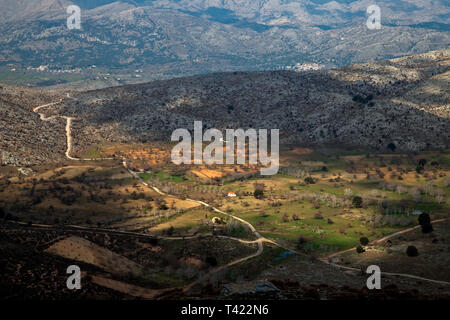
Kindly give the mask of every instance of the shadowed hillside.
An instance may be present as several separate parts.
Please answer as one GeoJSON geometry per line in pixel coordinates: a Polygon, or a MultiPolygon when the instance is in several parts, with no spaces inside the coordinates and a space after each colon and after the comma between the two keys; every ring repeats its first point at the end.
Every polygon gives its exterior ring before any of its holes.
{"type": "Polygon", "coordinates": [[[342,145],[364,147],[382,151],[389,149],[408,151],[445,148],[449,145],[450,120],[449,91],[450,51],[444,50],[420,55],[375,63],[369,63],[325,71],[301,73],[283,71],[232,73],[215,74],[153,82],[145,84],[85,92],[75,95],[73,99],[57,106],[57,112],[84,119],[76,124],[81,129],[80,136],[92,142],[96,140],[92,132],[109,141],[147,141],[155,139],[169,140],[171,132],[177,128],[192,128],[194,120],[203,120],[205,127],[228,128],[280,128],[282,141],[292,143],[296,142],[307,145],[342,145]]]}

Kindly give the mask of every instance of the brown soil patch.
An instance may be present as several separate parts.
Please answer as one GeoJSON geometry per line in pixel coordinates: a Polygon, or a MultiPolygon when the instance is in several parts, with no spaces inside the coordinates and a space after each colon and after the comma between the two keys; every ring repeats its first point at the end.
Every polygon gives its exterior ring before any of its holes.
{"type": "Polygon", "coordinates": [[[206,178],[211,179],[224,177],[222,176],[226,175],[222,172],[216,170],[206,169],[202,169],[198,170],[191,170],[192,173],[201,178],[206,178]]]}
{"type": "Polygon", "coordinates": [[[156,290],[145,288],[130,284],[115,280],[99,276],[94,276],[94,274],[91,278],[92,282],[103,287],[118,291],[122,293],[125,293],[131,296],[138,297],[145,299],[153,299],[165,293],[174,290],[172,289],[166,289],[156,290]]]}
{"type": "Polygon", "coordinates": [[[115,274],[126,275],[130,273],[136,274],[142,272],[142,267],[136,263],[122,256],[82,238],[73,236],[57,242],[46,250],[47,252],[70,259],[94,265],[104,270],[115,274]]]}

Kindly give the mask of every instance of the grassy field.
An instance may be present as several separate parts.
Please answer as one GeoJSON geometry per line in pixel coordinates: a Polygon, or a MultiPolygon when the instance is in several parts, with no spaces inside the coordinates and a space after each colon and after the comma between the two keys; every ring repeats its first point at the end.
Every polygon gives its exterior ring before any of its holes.
{"type": "Polygon", "coordinates": [[[188,181],[190,180],[186,179],[183,179],[183,177],[175,175],[172,175],[166,172],[162,171],[161,172],[151,173],[142,173],[139,175],[143,180],[147,181],[153,178],[153,179],[157,179],[161,181],[181,182],[188,181]]]}
{"type": "Polygon", "coordinates": [[[169,154],[164,145],[148,145],[140,144],[127,149],[123,146],[113,145],[103,147],[93,146],[86,150],[86,155],[93,158],[116,153],[124,154],[138,167],[149,168],[139,176],[164,191],[178,197],[162,196],[138,183],[116,162],[87,163],[50,169],[36,167],[34,176],[15,175],[5,169],[0,186],[0,200],[3,206],[25,221],[89,224],[129,230],[143,230],[159,234],[190,235],[217,232],[238,237],[249,238],[248,230],[224,216],[215,214],[190,201],[182,200],[187,197],[205,201],[229,213],[247,220],[263,235],[297,249],[299,238],[303,238],[300,250],[322,253],[340,250],[355,246],[363,236],[373,240],[406,227],[417,224],[417,216],[411,214],[417,210],[429,213],[433,219],[448,216],[450,191],[450,152],[425,152],[418,154],[370,154],[364,151],[350,151],[331,149],[312,149],[289,147],[282,147],[280,172],[276,175],[266,177],[256,176],[205,180],[189,174],[193,169],[189,166],[179,168],[163,159],[169,154]],[[224,220],[224,225],[213,225],[211,219],[215,216],[224,220]],[[257,199],[254,194],[256,188],[263,188],[263,196],[257,199]],[[424,168],[418,171],[418,164],[426,159],[424,168]],[[238,197],[231,198],[226,195],[234,191],[238,197]],[[355,206],[354,199],[360,197],[362,202],[355,206]]]}
{"type": "Polygon", "coordinates": [[[55,74],[44,72],[36,72],[23,70],[12,72],[3,68],[0,71],[0,82],[6,84],[17,86],[33,87],[40,86],[49,86],[58,84],[71,82],[83,80],[84,76],[80,74],[55,74]]]}
{"type": "MultiPolygon", "coordinates": [[[[283,158],[284,164],[289,163],[295,174],[285,172],[269,177],[257,177],[214,184],[191,181],[189,189],[192,195],[196,189],[203,190],[203,197],[213,199],[221,209],[240,217],[250,222],[265,236],[295,247],[301,235],[304,242],[301,248],[307,251],[330,252],[349,248],[359,244],[359,239],[363,236],[373,240],[418,223],[417,218],[412,212],[418,210],[429,213],[435,218],[448,215],[449,209],[448,197],[450,190],[448,185],[449,155],[447,151],[442,153],[432,152],[413,155],[394,154],[372,155],[362,152],[339,153],[333,149],[325,154],[314,151],[289,154],[283,158]],[[255,183],[264,184],[264,199],[254,199],[255,183]],[[419,159],[427,159],[426,172],[415,172],[419,159]],[[360,207],[355,207],[351,201],[356,197],[361,197],[364,204],[360,207]],[[231,191],[238,193],[238,198],[227,198],[226,194],[231,191]],[[304,183],[305,177],[311,177],[316,181],[312,184],[304,183]],[[443,194],[442,200],[438,198],[437,194],[443,194]],[[420,199],[413,193],[418,191],[420,199]]],[[[166,173],[159,173],[147,176],[165,181],[173,179],[166,173]]]]}

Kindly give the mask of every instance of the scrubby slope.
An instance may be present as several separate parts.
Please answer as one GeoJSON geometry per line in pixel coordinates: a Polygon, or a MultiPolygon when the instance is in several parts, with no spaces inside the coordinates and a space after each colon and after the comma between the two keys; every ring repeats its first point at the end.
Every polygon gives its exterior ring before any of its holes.
{"type": "Polygon", "coordinates": [[[308,145],[345,145],[371,148],[375,150],[386,150],[391,143],[399,150],[406,151],[447,148],[450,140],[450,106],[449,102],[450,50],[443,50],[420,55],[374,63],[369,63],[325,71],[299,73],[283,71],[214,74],[152,82],[145,84],[91,91],[78,94],[72,102],[61,105],[58,112],[84,119],[78,125],[82,136],[92,138],[94,132],[100,137],[110,141],[137,141],[157,139],[169,140],[172,131],[177,128],[192,128],[194,120],[202,120],[207,127],[226,128],[279,128],[283,142],[296,142],[308,145]]]}

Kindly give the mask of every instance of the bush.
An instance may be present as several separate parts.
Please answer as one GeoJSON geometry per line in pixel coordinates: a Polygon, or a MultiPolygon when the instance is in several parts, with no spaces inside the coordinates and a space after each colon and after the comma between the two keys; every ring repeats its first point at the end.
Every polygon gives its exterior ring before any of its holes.
{"type": "Polygon", "coordinates": [[[314,178],[309,176],[310,177],[306,177],[304,180],[305,183],[310,184],[315,184],[315,182],[316,182],[314,178]]]}
{"type": "Polygon", "coordinates": [[[307,243],[306,242],[306,240],[303,235],[300,235],[298,239],[298,243],[301,244],[307,243]]]}
{"type": "Polygon", "coordinates": [[[365,250],[362,246],[358,246],[356,249],[357,253],[359,254],[365,252],[365,250]]]}
{"type": "Polygon", "coordinates": [[[361,237],[360,240],[360,244],[365,246],[369,244],[369,239],[366,237],[361,237]]]}
{"type": "Polygon", "coordinates": [[[393,152],[396,150],[396,145],[393,143],[389,143],[387,147],[389,149],[393,152]]]}
{"type": "Polygon", "coordinates": [[[314,216],[315,219],[323,219],[323,217],[321,213],[316,213],[314,216]]]}
{"type": "Polygon", "coordinates": [[[263,199],[264,197],[264,191],[261,189],[256,189],[254,192],[254,197],[257,199],[263,199]]]}
{"type": "Polygon", "coordinates": [[[427,162],[427,160],[425,159],[420,159],[418,163],[419,166],[424,167],[425,167],[425,166],[427,162]]]}
{"type": "Polygon", "coordinates": [[[355,196],[352,201],[353,206],[357,208],[361,208],[362,206],[363,199],[359,196],[355,196]]]}
{"type": "Polygon", "coordinates": [[[217,262],[216,258],[211,256],[210,256],[206,258],[205,261],[207,264],[213,267],[217,266],[218,263],[217,262]]]}
{"type": "Polygon", "coordinates": [[[352,100],[355,102],[361,103],[362,104],[366,104],[373,99],[373,95],[371,94],[367,95],[369,96],[364,97],[358,94],[354,96],[353,96],[352,100]]]}
{"type": "Polygon", "coordinates": [[[431,219],[428,213],[423,213],[419,215],[418,219],[419,225],[421,225],[423,234],[424,233],[431,233],[433,230],[433,228],[431,224],[431,219]]]}
{"type": "Polygon", "coordinates": [[[430,214],[424,213],[423,213],[418,216],[418,221],[421,226],[426,225],[431,223],[431,219],[429,215],[430,214]]]}
{"type": "Polygon", "coordinates": [[[415,246],[408,246],[407,251],[406,249],[406,254],[410,257],[414,257],[419,255],[418,250],[415,246]]]}
{"type": "Polygon", "coordinates": [[[422,232],[426,234],[426,233],[430,233],[433,232],[433,228],[431,224],[432,223],[428,224],[422,225],[422,232]]]}
{"type": "Polygon", "coordinates": [[[304,238],[302,234],[298,239],[297,246],[300,249],[302,249],[304,244],[307,242],[305,238],[304,238]]]}

